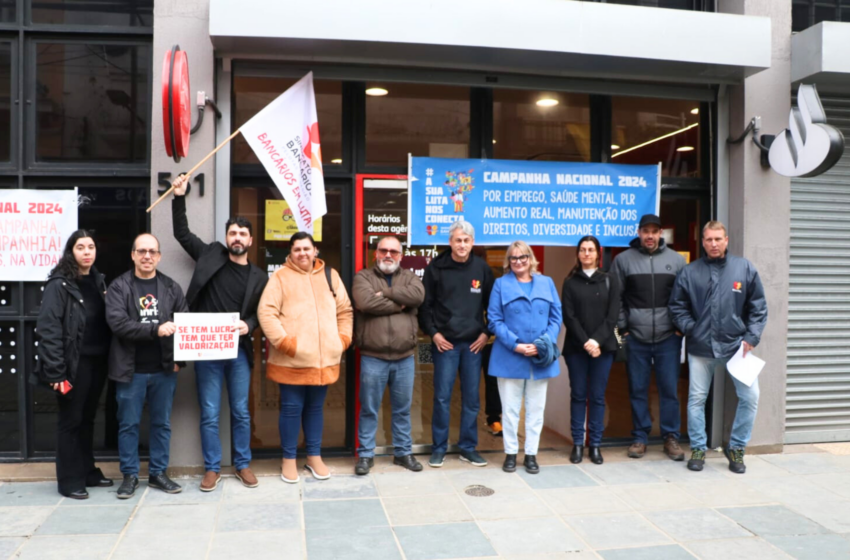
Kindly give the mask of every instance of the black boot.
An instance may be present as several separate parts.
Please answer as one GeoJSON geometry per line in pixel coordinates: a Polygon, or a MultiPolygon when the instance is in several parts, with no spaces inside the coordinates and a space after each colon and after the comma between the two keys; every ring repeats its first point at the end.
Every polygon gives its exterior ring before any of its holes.
{"type": "Polygon", "coordinates": [[[370,470],[374,465],[374,459],[371,457],[360,457],[355,467],[355,474],[361,476],[369,474],[370,470]]]}
{"type": "Polygon", "coordinates": [[[524,464],[526,471],[530,474],[538,474],[540,469],[537,463],[535,455],[526,455],[524,458],[524,464]]]}
{"type": "Polygon", "coordinates": [[[590,446],[589,449],[589,457],[592,463],[599,465],[603,463],[603,458],[600,447],[590,446]]]}
{"type": "Polygon", "coordinates": [[[503,471],[508,473],[512,473],[516,471],[517,464],[516,460],[517,456],[516,454],[506,454],[502,469],[503,471]]]}
{"type": "Polygon", "coordinates": [[[583,450],[583,446],[579,445],[574,445],[571,452],[570,456],[570,460],[572,464],[577,464],[582,462],[583,450]]]}

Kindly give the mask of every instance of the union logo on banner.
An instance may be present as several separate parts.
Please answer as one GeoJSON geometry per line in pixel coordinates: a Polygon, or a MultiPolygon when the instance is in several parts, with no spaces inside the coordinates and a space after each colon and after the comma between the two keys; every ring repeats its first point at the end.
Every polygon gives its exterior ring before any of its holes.
{"type": "Polygon", "coordinates": [[[437,234],[438,232],[438,226],[434,225],[428,225],[430,226],[426,226],[426,231],[429,236],[433,236],[437,234]]]}

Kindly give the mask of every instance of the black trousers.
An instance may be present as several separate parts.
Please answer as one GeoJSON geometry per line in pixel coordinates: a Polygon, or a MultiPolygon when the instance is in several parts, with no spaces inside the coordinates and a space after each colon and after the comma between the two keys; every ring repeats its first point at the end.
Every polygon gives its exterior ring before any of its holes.
{"type": "Polygon", "coordinates": [[[107,356],[81,356],[72,390],[66,395],[62,395],[57,392],[58,410],[56,468],[59,494],[67,495],[73,492],[85,490],[88,482],[92,485],[104,475],[95,465],[93,450],[94,422],[100,398],[107,376],[107,356]]]}
{"type": "Polygon", "coordinates": [[[497,378],[488,375],[490,356],[492,348],[492,344],[487,344],[482,351],[482,362],[485,386],[485,411],[488,424],[501,421],[502,408],[500,394],[499,394],[497,378]]]}

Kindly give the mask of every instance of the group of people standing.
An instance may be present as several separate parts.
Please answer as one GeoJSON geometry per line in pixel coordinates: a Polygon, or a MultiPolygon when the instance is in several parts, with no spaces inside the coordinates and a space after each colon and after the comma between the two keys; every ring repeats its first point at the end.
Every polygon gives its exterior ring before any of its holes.
{"type": "MultiPolygon", "coordinates": [[[[601,247],[592,235],[579,240],[576,265],[565,280],[560,295],[552,279],[539,273],[536,255],[524,241],[513,242],[505,253],[502,276],[496,280],[488,263],[473,253],[475,229],[463,220],[450,226],[450,248],[431,261],[422,280],[400,266],[404,250],[397,237],[383,237],[377,245],[375,263],[354,276],[353,307],[339,274],[321,260],[311,234],[293,234],[286,263],[270,277],[247,259],[253,241],[251,222],[239,217],[227,221],[225,243],[201,241],[189,228],[185,205],[186,180],[175,180],[172,214],[174,237],[196,264],[186,295],[175,281],[156,269],[161,259],[159,240],[149,233],[137,236],[131,250],[133,268],[107,285],[94,265],[97,250],[94,232],[79,229],[68,239],[64,253],[47,282],[38,321],[38,361],[33,380],[56,390],[58,402],[57,481],[60,494],[74,499],[88,499],[87,487],[114,485],[95,465],[92,448],[95,415],[106,378],[115,381],[122,481],[116,496],[130,499],[139,485],[139,434],[144,404],[148,405],[150,424],[149,486],[174,494],[183,488],[168,477],[171,410],[181,364],[173,360],[174,312],[239,313],[239,348],[235,359],[195,362],[204,470],[200,491],[213,491],[219,485],[222,453],[219,434],[222,389],[228,387],[235,475],[249,489],[259,484],[251,469],[249,391],[254,359],[253,332],[260,326],[269,344],[265,375],[280,386],[281,480],[298,483],[297,446],[303,430],[307,458],[305,467],[320,481],[331,476],[321,457],[324,403],[329,385],[339,379],[341,358],[354,339],[361,352],[357,474],[366,475],[373,466],[380,403],[387,387],[391,402],[394,463],[415,472],[424,469],[413,455],[410,416],[419,328],[431,337],[434,368],[431,467],[442,467],[448,448],[451,396],[457,378],[461,387],[460,459],[477,467],[488,464],[478,451],[479,389],[485,348],[494,335],[486,374],[496,379],[501,402],[506,472],[517,470],[519,414],[525,404],[524,469],[535,474],[549,379],[560,374],[558,338],[562,323],[566,328],[563,350],[571,384],[572,463],[582,461],[586,426],[590,460],[600,464],[607,378],[619,343],[614,327],[627,342],[629,385],[635,431],[629,456],[642,457],[652,425],[648,404],[649,374],[654,363],[661,401],[661,428],[668,456],[681,461],[677,388],[682,336],[689,338],[691,382],[688,412],[692,457],[688,467],[700,471],[705,455],[704,404],[715,368],[726,362],[743,342],[746,352],[756,346],[766,321],[764,294],[756,270],[747,260],[726,255],[728,239],[723,224],[711,221],[702,232],[706,257],[684,268],[684,259],[664,245],[657,216],[643,216],[633,246],[615,259],[610,275],[599,268],[601,247]]],[[[754,420],[759,388],[734,381],[740,401],[727,455],[734,472],[743,472],[743,454],[754,420]]]]}

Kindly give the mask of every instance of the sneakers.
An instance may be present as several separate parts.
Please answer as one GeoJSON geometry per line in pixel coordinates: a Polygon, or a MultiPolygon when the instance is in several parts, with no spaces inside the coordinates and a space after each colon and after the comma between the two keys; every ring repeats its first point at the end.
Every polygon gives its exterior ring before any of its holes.
{"type": "Polygon", "coordinates": [[[402,456],[396,456],[393,460],[393,464],[396,465],[401,466],[413,472],[419,472],[423,470],[423,466],[416,460],[412,454],[408,455],[402,456]]]}
{"type": "Polygon", "coordinates": [[[374,465],[374,459],[371,457],[359,457],[354,469],[356,475],[363,476],[369,474],[370,470],[374,465]]]}
{"type": "Polygon", "coordinates": [[[477,467],[485,467],[488,463],[477,451],[473,450],[471,451],[461,451],[460,456],[460,461],[467,462],[477,467]]]}
{"type": "Polygon", "coordinates": [[[503,431],[502,424],[498,421],[487,424],[490,432],[493,436],[501,437],[503,431]]]}
{"type": "Polygon", "coordinates": [[[238,480],[247,488],[256,488],[259,484],[258,480],[249,467],[240,470],[236,470],[235,475],[238,480]]]}
{"type": "Polygon", "coordinates": [[[133,497],[135,492],[139,485],[139,480],[137,476],[129,474],[125,474],[122,483],[117,491],[117,497],[120,499],[128,499],[133,497]]]}
{"type": "Polygon", "coordinates": [[[628,449],[628,457],[638,459],[636,458],[641,458],[645,455],[647,446],[643,443],[639,442],[634,442],[628,449]]]}
{"type": "Polygon", "coordinates": [[[431,454],[429,461],[429,466],[433,468],[438,468],[442,467],[444,463],[445,453],[436,451],[431,454]]]}
{"type": "Polygon", "coordinates": [[[678,442],[677,438],[671,434],[665,438],[664,449],[665,454],[673,460],[676,461],[684,461],[684,453],[678,442]]]}
{"type": "Polygon", "coordinates": [[[724,454],[729,462],[729,470],[734,473],[739,474],[744,474],[746,470],[746,467],[743,460],[745,451],[744,448],[724,448],[724,454]]]}
{"type": "Polygon", "coordinates": [[[216,489],[221,478],[220,473],[213,471],[207,471],[200,484],[199,489],[203,492],[210,492],[216,489]]]}
{"type": "Polygon", "coordinates": [[[150,476],[148,483],[149,487],[159,489],[170,494],[174,494],[182,492],[182,487],[178,484],[174,482],[164,473],[150,476]]]}
{"type": "Polygon", "coordinates": [[[687,464],[687,469],[694,471],[702,471],[704,467],[705,459],[705,450],[692,450],[692,454],[690,459],[687,464]]]}

